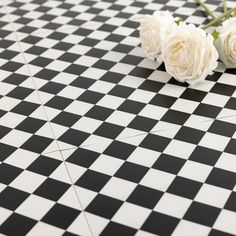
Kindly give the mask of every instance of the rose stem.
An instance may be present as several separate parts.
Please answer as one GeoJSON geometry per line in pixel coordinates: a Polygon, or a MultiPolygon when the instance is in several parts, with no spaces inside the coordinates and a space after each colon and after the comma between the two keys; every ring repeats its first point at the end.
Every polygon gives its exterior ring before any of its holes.
{"type": "Polygon", "coordinates": [[[203,25],[202,29],[206,29],[218,23],[224,18],[225,18],[231,14],[232,12],[236,10],[236,8],[234,8],[230,10],[218,17],[210,22],[204,26],[203,25]]]}
{"type": "Polygon", "coordinates": [[[225,14],[227,11],[227,5],[226,0],[223,0],[223,8],[225,14]]]}
{"type": "Polygon", "coordinates": [[[213,14],[213,12],[207,7],[208,6],[201,1],[203,0],[196,0],[201,7],[214,19],[218,18],[213,14]]]}

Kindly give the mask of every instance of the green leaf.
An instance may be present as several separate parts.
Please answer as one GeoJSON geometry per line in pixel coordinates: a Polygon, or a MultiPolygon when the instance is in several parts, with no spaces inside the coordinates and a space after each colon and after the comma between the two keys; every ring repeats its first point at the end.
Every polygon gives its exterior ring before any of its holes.
{"type": "Polygon", "coordinates": [[[182,21],[183,23],[183,19],[178,17],[178,18],[175,22],[178,26],[182,21]]]}
{"type": "Polygon", "coordinates": [[[212,34],[212,35],[215,41],[216,39],[217,41],[219,34],[219,32],[215,30],[214,30],[212,34]]]}

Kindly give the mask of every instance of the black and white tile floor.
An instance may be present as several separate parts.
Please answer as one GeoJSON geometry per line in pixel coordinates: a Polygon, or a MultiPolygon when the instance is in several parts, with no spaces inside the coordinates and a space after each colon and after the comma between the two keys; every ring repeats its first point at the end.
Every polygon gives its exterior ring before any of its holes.
{"type": "MultiPolygon", "coordinates": [[[[227,70],[220,64],[214,75],[207,77],[207,81],[200,86],[194,87],[178,83],[166,73],[163,66],[147,60],[140,48],[137,29],[140,17],[144,14],[150,14],[155,10],[169,10],[189,22],[199,24],[206,23],[205,15],[193,0],[0,0],[0,234],[14,236],[33,235],[130,236],[172,235],[177,236],[217,236],[236,235],[236,70],[227,70]]],[[[221,11],[220,0],[206,0],[212,10],[221,11]]],[[[236,7],[236,0],[230,0],[227,6],[236,7]]]]}

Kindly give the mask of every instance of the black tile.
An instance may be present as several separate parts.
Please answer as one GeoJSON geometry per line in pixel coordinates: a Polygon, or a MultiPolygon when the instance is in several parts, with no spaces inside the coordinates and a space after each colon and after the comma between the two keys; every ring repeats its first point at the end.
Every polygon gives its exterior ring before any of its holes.
{"type": "Polygon", "coordinates": [[[224,136],[232,137],[236,130],[236,128],[235,124],[229,123],[223,121],[217,120],[215,120],[208,130],[208,132],[214,133],[217,134],[224,136]]]}
{"type": "Polygon", "coordinates": [[[221,210],[221,209],[215,207],[200,203],[196,202],[193,202],[189,208],[183,218],[193,222],[208,226],[212,227],[221,210]]]}
{"type": "Polygon", "coordinates": [[[216,150],[210,149],[205,147],[197,146],[194,150],[190,156],[190,160],[205,164],[213,166],[215,165],[222,153],[222,152],[216,150]]]}
{"type": "Polygon", "coordinates": [[[152,167],[152,168],[160,170],[173,174],[177,174],[180,170],[184,164],[185,162],[186,161],[182,159],[177,157],[172,156],[165,154],[161,154],[159,158],[157,160],[152,167]]]}
{"type": "Polygon", "coordinates": [[[174,230],[176,227],[179,221],[179,219],[160,213],[156,212],[152,212],[143,225],[141,229],[150,232],[154,234],[161,235],[171,235],[174,230]]]}
{"type": "Polygon", "coordinates": [[[196,144],[198,144],[202,138],[205,134],[205,132],[200,130],[194,129],[189,127],[185,127],[183,126],[177,133],[174,138],[175,139],[186,142],[196,144]]]}
{"type": "Polygon", "coordinates": [[[28,78],[27,76],[15,73],[13,73],[5,79],[2,81],[4,82],[15,85],[19,85],[28,78]]]}
{"type": "Polygon", "coordinates": [[[29,96],[33,91],[32,89],[21,87],[16,87],[16,88],[7,94],[7,96],[12,97],[17,99],[21,99],[22,100],[29,96]]]}
{"type": "Polygon", "coordinates": [[[77,79],[73,80],[71,84],[69,85],[81,88],[88,89],[91,85],[95,83],[95,80],[79,76],[77,79]]]}
{"type": "Polygon", "coordinates": [[[1,66],[1,69],[4,70],[11,72],[17,71],[19,68],[23,66],[23,64],[21,63],[10,61],[1,66]]]}
{"type": "Polygon", "coordinates": [[[34,135],[30,137],[21,147],[23,149],[29,150],[38,153],[42,153],[49,145],[54,140],[49,138],[36,135],[34,135]]]}
{"type": "Polygon", "coordinates": [[[206,183],[217,186],[223,188],[230,189],[231,191],[234,187],[236,183],[236,173],[224,170],[223,169],[213,168],[213,169],[206,180],[206,183]]]}
{"type": "Polygon", "coordinates": [[[0,139],[1,139],[10,132],[11,132],[12,129],[7,127],[3,126],[0,125],[0,139]]]}
{"type": "Polygon", "coordinates": [[[143,166],[128,162],[125,162],[118,170],[115,174],[115,176],[120,178],[123,179],[137,183],[139,183],[141,180],[145,175],[148,172],[149,168],[143,166]]]}
{"type": "Polygon", "coordinates": [[[92,106],[94,107],[90,109],[85,115],[87,117],[93,118],[96,119],[103,121],[107,119],[113,112],[113,110],[111,109],[99,106],[95,105],[97,106],[92,106]]]}
{"type": "Polygon", "coordinates": [[[126,100],[119,106],[118,110],[130,113],[137,114],[144,108],[145,104],[143,103],[138,102],[130,100],[126,99],[128,100],[126,100]]]}
{"type": "Polygon", "coordinates": [[[40,70],[35,76],[36,77],[47,80],[51,80],[53,78],[58,74],[60,73],[57,71],[55,71],[47,69],[43,68],[45,69],[40,70]]]}
{"type": "Polygon", "coordinates": [[[150,80],[146,80],[139,86],[139,90],[140,89],[147,91],[158,93],[160,90],[165,84],[160,82],[150,80]]]}
{"type": "Polygon", "coordinates": [[[103,75],[100,79],[100,80],[109,82],[117,84],[123,79],[125,75],[118,73],[109,71],[103,75]]]}
{"type": "Polygon", "coordinates": [[[194,89],[187,88],[181,95],[180,98],[187,99],[185,100],[190,100],[198,102],[201,102],[207,94],[207,92],[202,91],[194,89]]]}
{"type": "Polygon", "coordinates": [[[170,143],[171,139],[164,137],[152,134],[148,134],[141,143],[140,146],[145,148],[160,152],[163,152],[168,145],[170,143]]]}
{"type": "Polygon", "coordinates": [[[81,117],[81,116],[67,112],[63,111],[57,115],[52,121],[51,119],[51,122],[59,124],[65,126],[70,127],[74,125],[81,117]]]}
{"type": "Polygon", "coordinates": [[[105,218],[111,219],[113,216],[118,210],[122,204],[123,202],[119,200],[106,196],[99,194],[95,197],[95,198],[89,205],[85,210],[88,212],[101,216],[105,218]]]}
{"type": "Polygon", "coordinates": [[[135,90],[135,89],[128,87],[120,85],[116,85],[109,93],[111,95],[117,96],[119,97],[126,98],[130,96],[135,90]]]}
{"type": "Polygon", "coordinates": [[[190,116],[190,114],[179,111],[171,110],[172,109],[168,110],[165,114],[161,119],[163,121],[175,124],[182,125],[185,123],[190,116]]]}
{"type": "MultiPolygon", "coordinates": [[[[153,70],[151,69],[140,67],[136,66],[129,74],[133,76],[141,77],[144,78],[148,78],[153,72],[153,70]]],[[[154,83],[157,87],[161,86],[162,88],[164,85],[164,83],[161,84],[161,83],[156,82],[149,80],[147,80],[141,85],[144,85],[143,88],[141,87],[143,86],[139,87],[145,90],[147,90],[151,88],[150,84],[151,85],[154,82],[154,83]],[[149,83],[150,81],[151,83],[151,84],[149,83]]]]}
{"type": "MultiPolygon", "coordinates": [[[[115,62],[105,60],[101,59],[94,64],[93,65],[94,68],[100,68],[98,69],[108,70],[112,68],[115,64],[115,62]]],[[[85,40],[87,43],[87,38],[85,40]]]]}
{"type": "Polygon", "coordinates": [[[222,108],[206,104],[201,104],[203,103],[199,104],[199,106],[195,109],[194,114],[206,117],[212,118],[216,118],[217,116],[220,112],[222,108]]]}
{"type": "Polygon", "coordinates": [[[127,236],[134,236],[136,232],[136,230],[127,226],[113,222],[110,222],[101,233],[100,236],[122,236],[120,235],[127,236]]]}
{"type": "Polygon", "coordinates": [[[88,91],[86,91],[81,95],[77,98],[77,100],[93,104],[96,104],[104,95],[104,94],[92,91],[86,90],[88,91]]]}
{"type": "Polygon", "coordinates": [[[27,169],[28,170],[42,175],[49,176],[53,173],[56,168],[61,164],[61,161],[44,156],[41,156],[37,158],[27,169]]]}
{"type": "Polygon", "coordinates": [[[236,139],[231,139],[227,146],[226,147],[224,151],[225,152],[226,152],[236,155],[236,139]]]}
{"type": "Polygon", "coordinates": [[[66,87],[67,86],[59,83],[49,81],[49,82],[45,84],[45,85],[40,88],[40,91],[47,92],[47,93],[56,94],[58,93],[66,87]]]}
{"type": "Polygon", "coordinates": [[[47,106],[61,110],[64,110],[67,106],[71,104],[73,100],[63,97],[59,96],[55,96],[44,105],[47,106]]]}
{"type": "Polygon", "coordinates": [[[98,158],[100,154],[96,152],[89,150],[81,148],[79,148],[68,157],[66,161],[69,162],[73,163],[80,166],[88,168],[89,166],[93,164],[94,161],[98,158]]]}
{"type": "Polygon", "coordinates": [[[140,130],[146,132],[147,132],[151,131],[153,127],[157,124],[157,121],[156,120],[145,117],[140,116],[136,116],[131,122],[128,126],[130,128],[137,129],[135,130],[140,130]]]}
{"type": "Polygon", "coordinates": [[[225,84],[217,82],[212,88],[210,91],[211,92],[219,94],[228,96],[232,96],[232,95],[235,91],[235,86],[225,84]]]}
{"type": "Polygon", "coordinates": [[[85,132],[73,129],[70,129],[66,131],[63,135],[59,137],[59,140],[64,142],[67,143],[71,144],[75,146],[79,146],[91,135],[87,133],[85,133],[85,132]]]}
{"type": "Polygon", "coordinates": [[[64,193],[69,189],[70,185],[57,180],[52,179],[48,178],[35,190],[34,194],[45,198],[48,199],[55,201],[59,200],[64,193]]]}
{"type": "Polygon", "coordinates": [[[138,185],[132,193],[127,200],[127,201],[135,204],[141,206],[148,208],[153,209],[162,196],[164,192],[140,185],[138,185]]]}
{"type": "Polygon", "coordinates": [[[236,212],[236,203],[235,205],[236,201],[236,192],[232,192],[224,207],[226,209],[236,212]]]}
{"type": "Polygon", "coordinates": [[[35,111],[40,105],[38,104],[33,103],[25,101],[22,101],[11,110],[12,112],[24,115],[29,115],[35,111]]]}
{"type": "Polygon", "coordinates": [[[43,57],[36,57],[34,60],[30,61],[30,64],[35,65],[41,67],[45,67],[53,61],[54,60],[43,57]]]}
{"type": "Polygon", "coordinates": [[[174,104],[177,99],[178,98],[173,97],[160,94],[156,94],[158,95],[154,95],[156,96],[154,97],[153,98],[150,102],[150,104],[155,105],[162,107],[169,108],[174,104]]]}
{"type": "Polygon", "coordinates": [[[110,176],[104,174],[91,170],[87,170],[77,181],[75,184],[82,187],[98,192],[103,188],[105,184],[109,181],[110,177],[110,176]]]}
{"type": "Polygon", "coordinates": [[[214,229],[212,229],[209,234],[209,236],[234,236],[232,234],[221,231],[214,229]]]}
{"type": "Polygon", "coordinates": [[[233,98],[231,97],[226,104],[225,107],[226,108],[234,110],[236,110],[236,98],[233,98]]]}
{"type": "Polygon", "coordinates": [[[105,154],[121,159],[126,160],[135,149],[137,147],[126,143],[125,143],[118,141],[113,141],[107,148],[104,152],[105,154]]]}
{"type": "Polygon", "coordinates": [[[14,188],[8,187],[6,187],[0,194],[0,205],[1,207],[9,209],[13,211],[17,209],[16,208],[22,204],[22,202],[31,194],[29,194],[25,192],[14,188]]]}
{"type": "Polygon", "coordinates": [[[76,210],[77,209],[72,208],[59,204],[55,204],[47,213],[43,218],[41,221],[55,226],[63,229],[67,229],[71,223],[75,220],[75,218],[79,215],[80,211],[76,210]]]}
{"type": "Polygon", "coordinates": [[[167,192],[180,196],[191,199],[195,199],[194,198],[198,192],[202,185],[202,183],[192,180],[177,176],[171,184],[168,189],[167,192]]]}
{"type": "Polygon", "coordinates": [[[20,131],[28,132],[33,134],[37,132],[46,122],[42,120],[41,120],[34,118],[28,117],[22,121],[15,129],[22,130],[20,131]]]}
{"type": "Polygon", "coordinates": [[[32,219],[16,213],[13,213],[0,227],[0,232],[9,236],[16,236],[14,235],[21,236],[25,236],[37,222],[38,221],[36,221],[32,219]]]}
{"type": "Polygon", "coordinates": [[[101,124],[94,132],[94,134],[104,137],[112,139],[115,139],[124,129],[124,127],[117,125],[105,122],[101,124]]]}
{"type": "Polygon", "coordinates": [[[11,183],[23,170],[17,167],[14,167],[14,166],[3,163],[1,163],[0,166],[0,183],[6,184],[7,185],[11,183]]]}
{"type": "Polygon", "coordinates": [[[1,149],[0,156],[0,161],[3,161],[11,155],[17,148],[6,144],[0,143],[0,151],[1,149]]]}

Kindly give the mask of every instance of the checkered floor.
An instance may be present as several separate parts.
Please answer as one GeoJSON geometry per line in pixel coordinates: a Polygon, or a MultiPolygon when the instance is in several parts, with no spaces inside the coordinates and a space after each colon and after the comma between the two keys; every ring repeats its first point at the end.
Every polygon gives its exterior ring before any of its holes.
{"type": "MultiPolygon", "coordinates": [[[[170,235],[179,236],[219,236],[236,235],[236,69],[225,69],[221,63],[214,75],[208,76],[206,82],[196,87],[178,83],[166,73],[164,67],[146,59],[139,45],[138,30],[139,21],[143,14],[150,14],[155,10],[168,10],[192,23],[203,24],[209,21],[193,0],[0,0],[0,234],[12,236],[34,235],[39,236],[77,235],[84,236],[166,236],[170,235]]],[[[211,10],[222,11],[221,0],[206,0],[211,10]]],[[[227,7],[236,7],[236,0],[230,0],[227,7]]]]}

